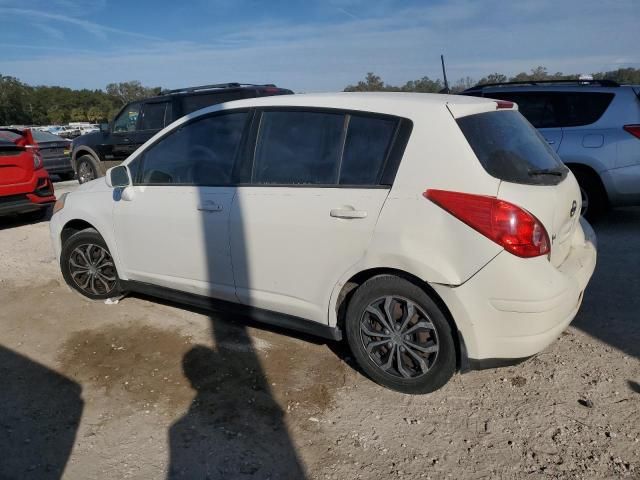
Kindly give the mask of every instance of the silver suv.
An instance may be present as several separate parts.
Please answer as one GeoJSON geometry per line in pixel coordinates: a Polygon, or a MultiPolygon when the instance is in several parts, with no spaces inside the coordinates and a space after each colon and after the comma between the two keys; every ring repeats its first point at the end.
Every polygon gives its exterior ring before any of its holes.
{"type": "Polygon", "coordinates": [[[520,111],[541,133],[575,175],[581,188],[583,215],[593,221],[610,207],[633,205],[640,205],[640,85],[623,85],[607,80],[563,81],[510,82],[477,86],[466,90],[462,94],[493,98],[517,103],[520,111]]]}

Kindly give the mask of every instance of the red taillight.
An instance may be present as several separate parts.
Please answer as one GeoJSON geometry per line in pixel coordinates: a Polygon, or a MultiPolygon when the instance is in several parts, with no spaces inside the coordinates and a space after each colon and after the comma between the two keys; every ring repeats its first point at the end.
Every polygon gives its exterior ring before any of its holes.
{"type": "Polygon", "coordinates": [[[550,252],[550,246],[549,237],[544,227],[538,219],[530,213],[520,207],[494,197],[430,189],[422,194],[430,200],[469,226],[501,246],[514,255],[527,258],[545,255],[550,252]]]}
{"type": "Polygon", "coordinates": [[[496,109],[511,109],[514,107],[514,103],[509,101],[501,100],[496,100],[496,105],[497,103],[496,109]]]}
{"type": "Polygon", "coordinates": [[[34,170],[36,170],[43,167],[43,158],[41,153],[40,152],[38,147],[34,145],[28,145],[24,148],[32,152],[33,158],[33,164],[34,170]]]}
{"type": "Polygon", "coordinates": [[[632,125],[627,125],[623,126],[623,129],[635,137],[640,139],[640,124],[630,124],[632,125]]]}

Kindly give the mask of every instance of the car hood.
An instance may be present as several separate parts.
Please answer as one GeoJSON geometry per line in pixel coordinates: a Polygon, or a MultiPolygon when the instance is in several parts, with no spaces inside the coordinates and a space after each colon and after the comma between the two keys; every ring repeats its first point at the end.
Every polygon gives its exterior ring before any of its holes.
{"type": "Polygon", "coordinates": [[[90,193],[106,191],[111,189],[106,182],[105,177],[101,177],[86,183],[80,185],[73,193],[90,193]]]}
{"type": "Polygon", "coordinates": [[[87,145],[89,146],[99,144],[103,139],[105,134],[101,131],[97,131],[81,135],[73,139],[73,143],[74,147],[81,145],[87,145]]]}

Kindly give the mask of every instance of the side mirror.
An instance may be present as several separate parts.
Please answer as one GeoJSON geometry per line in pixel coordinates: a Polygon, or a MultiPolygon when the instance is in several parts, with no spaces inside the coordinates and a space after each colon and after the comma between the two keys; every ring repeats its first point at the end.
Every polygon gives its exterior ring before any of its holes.
{"type": "Polygon", "coordinates": [[[113,188],[126,187],[130,185],[131,183],[130,175],[127,167],[123,165],[110,168],[106,173],[106,182],[108,186],[113,188]]]}
{"type": "Polygon", "coordinates": [[[99,130],[104,133],[108,133],[110,130],[110,124],[108,123],[101,123],[99,126],[99,130]]]}

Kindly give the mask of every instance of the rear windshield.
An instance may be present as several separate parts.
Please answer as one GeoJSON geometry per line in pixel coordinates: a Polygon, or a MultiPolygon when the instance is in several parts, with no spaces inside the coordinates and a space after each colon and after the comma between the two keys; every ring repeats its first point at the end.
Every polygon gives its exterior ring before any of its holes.
{"type": "Polygon", "coordinates": [[[457,119],[458,124],[481,164],[488,173],[494,177],[508,182],[539,185],[555,185],[565,177],[568,171],[560,159],[534,127],[517,111],[504,111],[500,112],[489,112],[471,115],[457,119]]]}
{"type": "Polygon", "coordinates": [[[50,142],[54,141],[67,142],[67,140],[59,136],[50,133],[45,131],[32,130],[32,134],[36,142],[50,142]]]}

